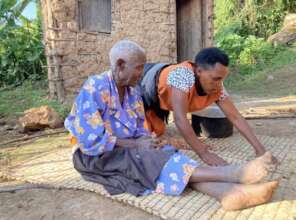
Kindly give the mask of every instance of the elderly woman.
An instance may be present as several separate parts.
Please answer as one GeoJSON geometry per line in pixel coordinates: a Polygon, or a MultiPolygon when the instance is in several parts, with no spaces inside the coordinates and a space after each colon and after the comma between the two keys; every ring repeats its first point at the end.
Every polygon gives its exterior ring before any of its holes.
{"type": "Polygon", "coordinates": [[[222,167],[202,167],[195,161],[184,155],[173,147],[168,145],[161,146],[153,139],[148,131],[144,129],[144,114],[143,105],[137,84],[141,76],[146,58],[144,50],[134,42],[126,40],[115,43],[110,52],[111,70],[100,74],[91,76],[82,87],[70,113],[65,122],[65,126],[73,136],[72,141],[75,147],[73,157],[74,167],[82,176],[86,180],[102,184],[111,195],[127,192],[137,196],[143,195],[155,192],[171,195],[180,195],[188,184],[194,189],[214,197],[219,200],[224,208],[228,210],[240,209],[264,203],[268,201],[277,185],[277,181],[257,184],[268,172],[268,167],[271,163],[271,154],[267,153],[260,157],[244,165],[230,165],[222,167]]]}

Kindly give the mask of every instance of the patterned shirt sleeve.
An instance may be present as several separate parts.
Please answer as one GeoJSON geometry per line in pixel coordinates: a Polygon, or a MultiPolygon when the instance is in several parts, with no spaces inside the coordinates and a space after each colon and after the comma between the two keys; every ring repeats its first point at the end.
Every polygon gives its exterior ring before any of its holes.
{"type": "Polygon", "coordinates": [[[195,79],[194,74],[189,68],[185,67],[178,67],[169,73],[167,80],[167,84],[183,91],[184,92],[189,92],[189,91],[194,84],[195,83],[195,79]]]}
{"type": "Polygon", "coordinates": [[[107,120],[103,121],[101,113],[106,109],[106,101],[108,94],[103,90],[100,91],[95,88],[97,88],[96,84],[95,79],[90,78],[84,85],[81,90],[73,106],[72,110],[70,114],[65,121],[65,126],[70,132],[77,140],[77,143],[83,153],[90,155],[97,155],[102,153],[106,151],[110,151],[113,149],[116,142],[116,137],[112,135],[112,131],[110,127],[110,122],[107,120]]]}

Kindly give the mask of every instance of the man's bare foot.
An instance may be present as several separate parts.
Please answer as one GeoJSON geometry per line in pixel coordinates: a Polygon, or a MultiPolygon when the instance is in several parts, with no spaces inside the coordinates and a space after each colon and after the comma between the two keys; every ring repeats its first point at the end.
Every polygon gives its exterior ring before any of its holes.
{"type": "Polygon", "coordinates": [[[266,152],[265,154],[251,161],[244,165],[238,166],[234,171],[232,175],[236,177],[233,178],[236,178],[236,182],[244,184],[250,184],[259,182],[263,178],[268,175],[269,171],[273,165],[271,152],[266,152]]]}
{"type": "Polygon", "coordinates": [[[211,166],[203,167],[198,167],[190,178],[190,183],[205,182],[225,182],[236,183],[249,184],[256,183],[263,179],[264,177],[268,175],[269,171],[274,165],[272,162],[272,155],[270,152],[266,152],[265,154],[247,163],[239,165],[235,164],[231,165],[215,167],[211,166]]]}
{"type": "Polygon", "coordinates": [[[220,200],[221,203],[223,208],[228,211],[244,209],[250,207],[257,205],[263,204],[267,202],[271,199],[273,192],[277,187],[279,182],[275,181],[270,182],[251,185],[233,184],[233,187],[222,196],[220,200]]]}

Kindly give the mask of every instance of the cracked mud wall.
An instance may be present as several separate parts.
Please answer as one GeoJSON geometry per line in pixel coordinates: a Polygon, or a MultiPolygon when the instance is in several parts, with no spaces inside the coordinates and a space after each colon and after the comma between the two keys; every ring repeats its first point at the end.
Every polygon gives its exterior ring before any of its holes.
{"type": "Polygon", "coordinates": [[[44,38],[44,42],[46,46],[48,75],[51,93],[51,96],[55,97],[62,92],[64,96],[77,92],[83,81],[92,73],[100,73],[108,69],[109,65],[108,54],[109,50],[114,43],[122,39],[129,39],[138,43],[146,49],[148,61],[172,62],[176,62],[176,10],[175,1],[171,0],[150,0],[146,1],[142,0],[137,1],[131,0],[112,0],[112,26],[111,33],[85,32],[80,31],[79,25],[78,0],[41,0],[43,18],[44,38]],[[64,89],[63,92],[58,90],[64,89]]]}

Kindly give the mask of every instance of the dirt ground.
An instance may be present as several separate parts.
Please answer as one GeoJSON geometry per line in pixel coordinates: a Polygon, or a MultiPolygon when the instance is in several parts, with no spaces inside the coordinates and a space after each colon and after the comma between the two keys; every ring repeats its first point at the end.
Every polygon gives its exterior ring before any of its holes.
{"type": "MultiPolygon", "coordinates": [[[[127,219],[132,220],[141,219],[145,220],[158,218],[136,208],[125,205],[105,198],[93,193],[83,191],[67,190],[39,189],[26,189],[13,192],[0,192],[0,220],[25,220],[58,219],[67,220],[84,219],[88,220],[93,219],[102,219],[106,220],[121,219],[127,219]]],[[[272,119],[264,119],[248,120],[251,126],[254,130],[256,134],[261,135],[275,136],[291,138],[295,138],[296,122],[295,116],[290,118],[272,119]]],[[[0,131],[1,141],[10,140],[15,133],[15,137],[24,136],[17,133],[12,129],[5,130],[0,131]]],[[[21,186],[26,183],[4,180],[0,180],[0,191],[6,187],[18,185],[21,186]]],[[[0,162],[1,160],[1,152],[3,157],[3,148],[0,153],[0,162]]],[[[12,148],[7,148],[7,151],[12,150],[12,148]]],[[[13,127],[13,123],[9,125],[5,125],[13,127]]],[[[169,129],[174,130],[173,125],[169,129]]],[[[0,163],[0,167],[6,164],[0,163]]]]}
{"type": "MultiPolygon", "coordinates": [[[[24,187],[27,183],[0,178],[0,220],[51,220],[55,219],[68,220],[78,220],[82,219],[89,220],[104,220],[123,219],[134,220],[138,219],[147,220],[156,220],[160,218],[151,215],[141,210],[103,197],[97,194],[79,190],[66,190],[44,189],[27,189],[8,192],[1,192],[2,189],[24,187]]],[[[65,132],[56,136],[58,137],[62,136],[62,141],[55,141],[55,148],[47,149],[42,147],[37,150],[32,149],[28,149],[19,154],[14,152],[12,161],[10,157],[10,152],[20,149],[22,145],[29,144],[37,139],[31,139],[2,146],[0,144],[0,168],[2,168],[15,159],[20,160],[26,160],[40,151],[44,152],[48,151],[52,151],[60,147],[69,147],[64,145],[66,137],[65,132]]],[[[19,133],[16,123],[16,118],[6,118],[0,116],[0,142],[3,143],[13,139],[24,138],[33,135],[41,135],[46,132],[36,132],[29,134],[25,134],[19,133]]]]}
{"type": "Polygon", "coordinates": [[[78,220],[82,219],[89,220],[101,220],[122,219],[126,220],[137,219],[148,220],[153,219],[159,219],[148,214],[138,209],[127,206],[110,200],[93,193],[83,191],[65,190],[35,189],[29,190],[22,190],[11,193],[0,193],[0,220],[51,220],[55,219],[68,220],[78,220]]]}

